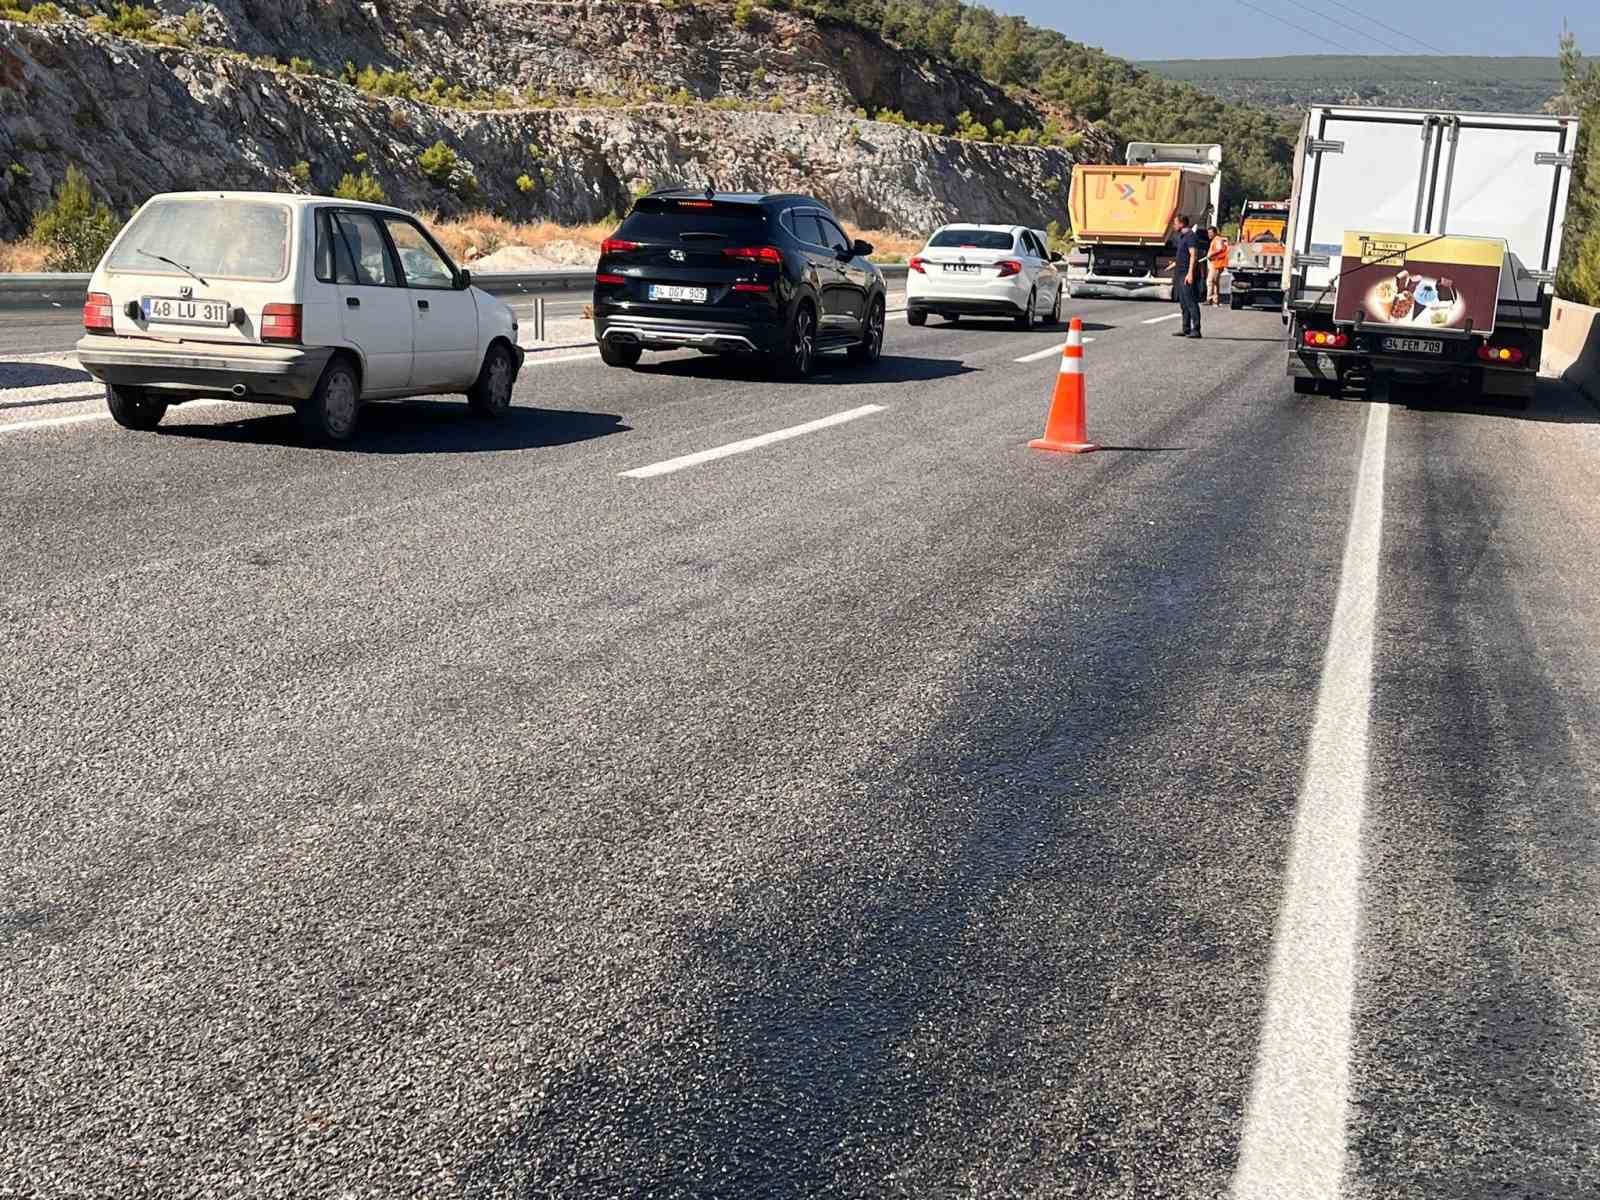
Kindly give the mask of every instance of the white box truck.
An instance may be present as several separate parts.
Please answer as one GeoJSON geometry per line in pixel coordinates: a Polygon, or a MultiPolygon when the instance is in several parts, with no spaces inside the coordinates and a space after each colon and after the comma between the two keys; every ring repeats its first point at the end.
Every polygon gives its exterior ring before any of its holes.
{"type": "Polygon", "coordinates": [[[1069,203],[1075,241],[1074,253],[1067,260],[1068,293],[1074,297],[1147,298],[1172,299],[1171,272],[1173,254],[1168,245],[1174,217],[1184,214],[1200,225],[1215,222],[1220,206],[1222,149],[1220,145],[1135,142],[1126,147],[1126,165],[1080,164],[1074,166],[1069,203]]]}
{"type": "Polygon", "coordinates": [[[1560,251],[1578,127],[1575,117],[1321,106],[1309,109],[1297,144],[1288,246],[1283,272],[1289,340],[1287,370],[1297,392],[1363,395],[1380,375],[1430,381],[1483,394],[1528,397],[1534,388],[1560,251]]]}

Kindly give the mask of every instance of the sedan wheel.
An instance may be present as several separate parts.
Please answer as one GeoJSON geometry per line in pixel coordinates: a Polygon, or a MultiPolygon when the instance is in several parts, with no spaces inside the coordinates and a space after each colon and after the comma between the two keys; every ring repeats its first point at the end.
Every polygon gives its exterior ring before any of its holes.
{"type": "Polygon", "coordinates": [[[500,417],[510,408],[515,377],[511,354],[505,346],[497,344],[489,348],[478,380],[468,394],[469,405],[475,414],[486,417],[500,417]]]}
{"type": "Polygon", "coordinates": [[[360,410],[359,386],[354,369],[345,361],[335,361],[329,365],[312,396],[296,406],[303,432],[313,441],[342,442],[349,440],[354,431],[360,410]]]}
{"type": "Polygon", "coordinates": [[[142,431],[154,430],[165,414],[168,404],[161,400],[152,400],[144,393],[135,389],[107,385],[107,405],[113,420],[124,428],[142,431]]]}
{"type": "Polygon", "coordinates": [[[1033,329],[1036,324],[1037,292],[1035,288],[1030,293],[1023,313],[1016,318],[1017,328],[1025,331],[1033,329]]]}

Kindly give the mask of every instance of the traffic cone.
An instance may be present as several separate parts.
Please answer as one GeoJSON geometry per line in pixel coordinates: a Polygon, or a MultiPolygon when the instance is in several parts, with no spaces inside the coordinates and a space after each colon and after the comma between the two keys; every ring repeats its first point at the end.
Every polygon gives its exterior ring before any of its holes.
{"type": "Polygon", "coordinates": [[[1043,437],[1029,442],[1030,448],[1072,453],[1090,452],[1100,448],[1086,440],[1086,388],[1083,371],[1082,320],[1074,317],[1071,321],[1043,437]]]}

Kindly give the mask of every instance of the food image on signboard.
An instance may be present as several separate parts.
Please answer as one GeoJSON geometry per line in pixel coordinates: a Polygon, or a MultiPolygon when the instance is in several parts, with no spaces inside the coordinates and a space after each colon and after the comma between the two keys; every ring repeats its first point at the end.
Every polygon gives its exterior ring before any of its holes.
{"type": "Polygon", "coordinates": [[[1423,330],[1488,332],[1494,327],[1500,278],[1505,253],[1503,241],[1459,236],[1439,237],[1414,234],[1363,233],[1347,231],[1335,304],[1335,321],[1403,326],[1423,330]]]}

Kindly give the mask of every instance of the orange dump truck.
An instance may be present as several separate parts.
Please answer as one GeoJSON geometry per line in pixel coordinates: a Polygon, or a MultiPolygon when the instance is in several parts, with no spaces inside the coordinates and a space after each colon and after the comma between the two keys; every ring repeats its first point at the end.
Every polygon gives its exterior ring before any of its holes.
{"type": "Polygon", "coordinates": [[[1212,144],[1168,144],[1135,142],[1128,145],[1125,165],[1080,164],[1074,167],[1069,204],[1076,247],[1068,262],[1068,285],[1072,297],[1150,298],[1171,299],[1171,252],[1168,245],[1175,216],[1185,215],[1198,224],[1215,222],[1219,210],[1221,186],[1221,146],[1212,144]]]}

